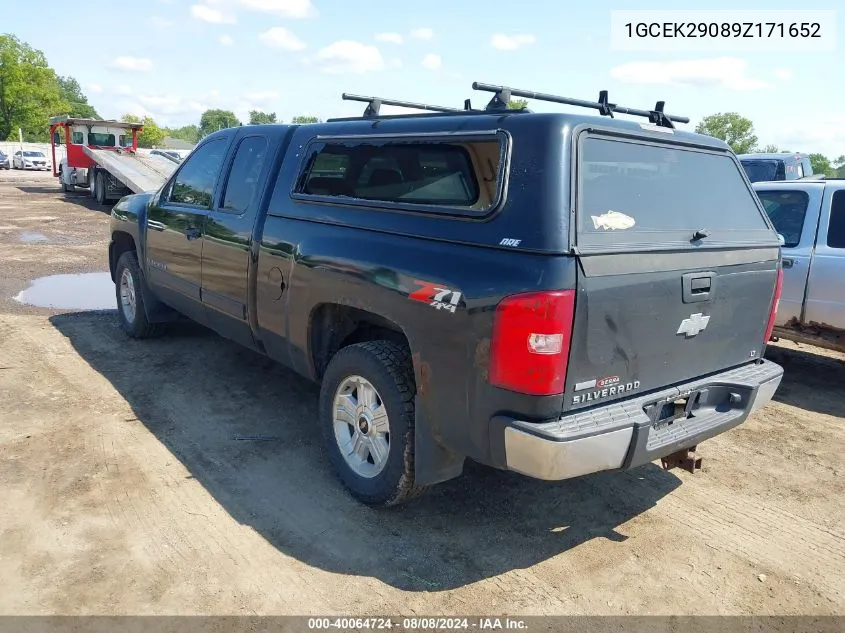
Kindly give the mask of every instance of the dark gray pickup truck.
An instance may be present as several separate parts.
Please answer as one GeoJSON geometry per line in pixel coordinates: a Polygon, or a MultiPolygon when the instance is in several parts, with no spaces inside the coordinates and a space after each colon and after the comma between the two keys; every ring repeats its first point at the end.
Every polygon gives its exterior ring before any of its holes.
{"type": "Polygon", "coordinates": [[[770,337],[781,283],[779,239],[735,156],[721,140],[676,129],[660,102],[653,110],[634,110],[609,103],[605,92],[595,103],[474,83],[494,96],[484,109],[442,107],[344,95],[368,103],[364,116],[307,125],[262,125],[221,130],[202,140],[159,191],[127,196],[113,208],[109,260],[123,329],[133,338],[154,335],[166,321],[187,317],[322,384],[318,416],[301,424],[320,424],[331,464],[352,494],[366,504],[389,505],[405,501],[427,486],[461,475],[466,458],[541,479],[559,480],[604,470],[628,469],[662,458],[678,458],[701,442],[739,424],[774,396],[783,369],[762,357],[770,337]],[[507,109],[511,95],[597,109],[602,117],[507,109]],[[427,108],[435,113],[381,116],[382,103],[427,108]],[[613,117],[621,113],[644,117],[643,123],[613,117]]]}

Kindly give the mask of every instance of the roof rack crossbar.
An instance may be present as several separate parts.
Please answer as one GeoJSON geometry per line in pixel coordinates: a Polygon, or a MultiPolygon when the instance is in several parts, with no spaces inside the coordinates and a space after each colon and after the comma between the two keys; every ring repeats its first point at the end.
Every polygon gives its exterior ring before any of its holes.
{"type": "Polygon", "coordinates": [[[365,96],[343,93],[341,98],[344,100],[364,102],[368,104],[362,117],[366,118],[377,117],[379,114],[381,105],[387,105],[412,109],[416,109],[440,112],[463,112],[471,109],[470,101],[466,99],[463,109],[450,107],[426,104],[402,101],[377,97],[365,96]]]}
{"type": "Polygon", "coordinates": [[[472,87],[475,90],[495,93],[487,107],[488,110],[505,110],[511,97],[517,97],[570,105],[598,110],[601,115],[613,117],[613,113],[619,113],[648,118],[651,123],[663,127],[674,128],[672,122],[689,123],[689,118],[664,113],[665,101],[658,101],[653,110],[643,110],[625,107],[610,103],[608,99],[608,92],[603,89],[600,93],[598,102],[575,99],[554,95],[477,82],[473,82],[472,87]]]}

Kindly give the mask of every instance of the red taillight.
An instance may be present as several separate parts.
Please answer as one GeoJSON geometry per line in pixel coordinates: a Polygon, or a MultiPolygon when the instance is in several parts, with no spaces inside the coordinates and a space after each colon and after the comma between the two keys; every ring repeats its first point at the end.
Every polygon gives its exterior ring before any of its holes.
{"type": "Polygon", "coordinates": [[[575,299],[575,290],[556,291],[520,294],[507,297],[498,304],[494,320],[488,380],[493,385],[517,392],[533,395],[552,395],[562,393],[564,389],[571,338],[575,299]]]}
{"type": "Polygon", "coordinates": [[[770,310],[770,313],[764,340],[764,343],[768,343],[772,336],[777,312],[779,305],[779,301],[781,296],[783,280],[783,269],[779,267],[777,273],[777,277],[774,296],[770,310]]]}

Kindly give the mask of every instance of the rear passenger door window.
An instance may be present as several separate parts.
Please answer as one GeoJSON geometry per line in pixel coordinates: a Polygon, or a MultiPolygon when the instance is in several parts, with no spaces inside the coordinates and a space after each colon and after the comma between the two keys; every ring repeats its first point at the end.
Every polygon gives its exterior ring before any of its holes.
{"type": "Polygon", "coordinates": [[[193,152],[181,167],[171,185],[167,201],[173,204],[210,209],[217,180],[227,148],[227,139],[221,138],[210,141],[193,152]]]}
{"type": "Polygon", "coordinates": [[[827,246],[831,248],[841,249],[845,249],[845,190],[838,190],[833,193],[832,197],[830,217],[827,239],[827,246]]]}
{"type": "Polygon", "coordinates": [[[223,202],[220,210],[228,213],[239,214],[246,212],[254,198],[258,183],[266,158],[268,147],[267,139],[262,136],[251,136],[243,139],[239,144],[228,177],[223,202]]]}
{"type": "Polygon", "coordinates": [[[502,141],[492,134],[481,140],[468,138],[464,140],[452,136],[447,140],[389,140],[382,138],[320,141],[312,144],[294,194],[342,198],[343,203],[392,208],[408,208],[423,207],[429,212],[451,211],[479,214],[486,212],[498,202],[502,180],[502,141]]]}

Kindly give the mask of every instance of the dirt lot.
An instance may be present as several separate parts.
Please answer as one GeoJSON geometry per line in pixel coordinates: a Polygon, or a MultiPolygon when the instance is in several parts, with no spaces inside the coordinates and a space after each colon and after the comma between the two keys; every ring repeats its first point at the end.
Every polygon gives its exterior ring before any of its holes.
{"type": "Polygon", "coordinates": [[[29,308],[12,299],[35,278],[53,273],[106,271],[107,215],[82,194],[66,200],[50,176],[0,172],[0,485],[3,501],[0,510],[0,613],[121,614],[843,614],[845,586],[845,363],[842,355],[789,344],[774,345],[768,354],[787,368],[776,401],[739,428],[702,445],[703,471],[695,474],[650,465],[629,473],[597,475],[555,485],[469,465],[464,478],[442,485],[419,502],[399,510],[375,511],[352,502],[331,476],[314,424],[317,389],[271,362],[201,330],[185,330],[155,341],[131,342],[119,332],[113,313],[29,308]]]}

